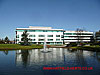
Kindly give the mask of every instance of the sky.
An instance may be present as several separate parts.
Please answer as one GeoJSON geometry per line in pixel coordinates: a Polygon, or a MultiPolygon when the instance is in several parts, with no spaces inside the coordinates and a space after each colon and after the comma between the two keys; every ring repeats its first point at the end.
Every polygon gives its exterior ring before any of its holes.
{"type": "Polygon", "coordinates": [[[0,0],[0,38],[5,38],[7,35],[12,41],[15,37],[15,32],[16,28],[27,28],[29,26],[43,26],[56,28],[68,30],[77,30],[75,29],[80,28],[88,31],[92,31],[94,32],[100,30],[100,0],[0,0]]]}

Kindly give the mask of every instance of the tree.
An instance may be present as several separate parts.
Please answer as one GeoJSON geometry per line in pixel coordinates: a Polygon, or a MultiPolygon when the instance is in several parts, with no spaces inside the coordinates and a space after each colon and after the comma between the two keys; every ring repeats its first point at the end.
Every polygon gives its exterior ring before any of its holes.
{"type": "Polygon", "coordinates": [[[21,41],[23,41],[23,45],[29,45],[28,39],[29,41],[28,37],[29,33],[28,35],[27,30],[25,30],[21,36],[22,36],[21,41]]]}
{"type": "Polygon", "coordinates": [[[76,28],[78,29],[76,29],[77,35],[77,41],[78,39],[77,44],[80,45],[78,44],[82,43],[82,39],[81,34],[82,36],[83,29],[76,28]]]}
{"type": "Polygon", "coordinates": [[[6,45],[7,44],[9,43],[9,38],[6,36],[4,40],[6,45]]]}
{"type": "Polygon", "coordinates": [[[4,44],[5,43],[3,39],[0,39],[0,44],[4,44]]]}
{"type": "Polygon", "coordinates": [[[13,42],[14,41],[13,43],[15,44],[16,43],[16,39],[14,38],[13,42]]]}

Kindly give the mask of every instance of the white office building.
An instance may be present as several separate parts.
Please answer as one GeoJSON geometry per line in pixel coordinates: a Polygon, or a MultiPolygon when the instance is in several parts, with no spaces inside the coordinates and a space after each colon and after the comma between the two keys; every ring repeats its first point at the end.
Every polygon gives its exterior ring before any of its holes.
{"type": "Polygon", "coordinates": [[[93,38],[93,32],[85,31],[77,32],[79,31],[64,31],[64,29],[53,29],[50,27],[37,27],[29,26],[29,28],[16,28],[16,43],[18,43],[22,42],[21,38],[23,37],[21,36],[26,29],[27,31],[28,35],[29,33],[28,38],[30,38],[30,41],[28,41],[34,44],[44,44],[44,42],[45,40],[47,44],[52,45],[57,45],[68,44],[72,42],[91,42],[93,38]]]}
{"type": "Polygon", "coordinates": [[[28,35],[29,33],[28,38],[32,39],[29,41],[34,44],[43,44],[45,40],[46,42],[46,43],[51,45],[60,44],[58,45],[63,44],[63,42],[62,38],[64,30],[62,29],[53,29],[50,27],[37,27],[29,26],[29,28],[16,28],[16,43],[18,43],[22,42],[21,38],[23,37],[21,36],[26,29],[27,31],[28,35]]]}
{"type": "Polygon", "coordinates": [[[91,42],[93,39],[93,32],[85,31],[79,31],[81,32],[77,31],[65,31],[64,34],[64,43],[67,44],[73,42],[91,42]]]}

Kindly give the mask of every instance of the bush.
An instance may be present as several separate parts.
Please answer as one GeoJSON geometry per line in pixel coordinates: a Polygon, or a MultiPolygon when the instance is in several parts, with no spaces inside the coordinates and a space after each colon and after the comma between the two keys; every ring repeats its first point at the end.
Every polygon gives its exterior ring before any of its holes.
{"type": "MultiPolygon", "coordinates": [[[[24,45],[24,42],[19,42],[20,45],[24,45]]],[[[27,43],[27,45],[31,45],[31,43],[27,43]]]]}
{"type": "Polygon", "coordinates": [[[93,43],[91,44],[93,45],[100,45],[100,42],[95,42],[93,43]]]}
{"type": "Polygon", "coordinates": [[[77,46],[77,43],[70,43],[70,46],[74,47],[72,46],[77,46]]]}

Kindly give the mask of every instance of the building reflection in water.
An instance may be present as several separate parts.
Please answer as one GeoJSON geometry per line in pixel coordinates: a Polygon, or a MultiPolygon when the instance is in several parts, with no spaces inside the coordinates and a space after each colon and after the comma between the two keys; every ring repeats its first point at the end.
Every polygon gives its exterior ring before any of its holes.
{"type": "Polygon", "coordinates": [[[96,56],[98,61],[100,62],[100,52],[96,52],[96,56]]]}
{"type": "Polygon", "coordinates": [[[42,66],[46,65],[53,66],[51,65],[56,66],[87,66],[88,59],[86,58],[89,57],[92,55],[94,55],[94,52],[86,51],[78,50],[74,51],[62,48],[48,48],[52,51],[48,53],[42,53],[41,51],[42,49],[25,50],[17,50],[16,53],[16,66],[25,66],[23,67],[30,66],[42,66]]]}

